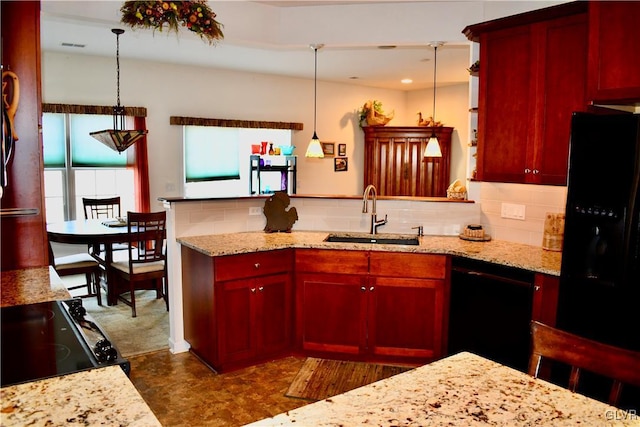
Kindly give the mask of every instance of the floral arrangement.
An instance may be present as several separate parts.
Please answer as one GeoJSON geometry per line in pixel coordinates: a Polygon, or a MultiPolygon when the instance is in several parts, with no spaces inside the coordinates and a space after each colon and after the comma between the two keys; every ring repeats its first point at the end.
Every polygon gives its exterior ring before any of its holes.
{"type": "Polygon", "coordinates": [[[377,100],[368,100],[358,111],[359,124],[361,128],[365,125],[372,126],[383,126],[393,119],[395,111],[393,111],[389,114],[384,113],[381,102],[377,100]]]}
{"type": "Polygon", "coordinates": [[[171,31],[178,31],[180,25],[184,26],[212,44],[217,40],[224,38],[221,29],[221,24],[215,20],[216,14],[210,9],[205,0],[198,1],[125,1],[120,9],[122,13],[121,22],[133,28],[139,27],[157,29],[161,32],[165,26],[171,31]]]}

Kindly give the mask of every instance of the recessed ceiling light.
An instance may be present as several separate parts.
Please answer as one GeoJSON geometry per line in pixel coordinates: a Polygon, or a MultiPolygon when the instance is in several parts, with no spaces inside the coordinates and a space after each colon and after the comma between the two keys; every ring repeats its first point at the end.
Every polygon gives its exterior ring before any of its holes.
{"type": "Polygon", "coordinates": [[[350,76],[349,79],[356,80],[360,78],[356,76],[350,76]]]}
{"type": "Polygon", "coordinates": [[[413,83],[413,80],[409,78],[405,78],[401,80],[401,83],[405,84],[409,84],[413,83]]]}
{"type": "Polygon", "coordinates": [[[392,45],[381,45],[383,46],[378,46],[378,49],[394,49],[398,46],[392,45]]]}

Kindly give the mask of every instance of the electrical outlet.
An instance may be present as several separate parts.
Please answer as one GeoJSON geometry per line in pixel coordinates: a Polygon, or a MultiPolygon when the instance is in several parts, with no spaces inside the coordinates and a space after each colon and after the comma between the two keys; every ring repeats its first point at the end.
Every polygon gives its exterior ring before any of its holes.
{"type": "Polygon", "coordinates": [[[501,217],[504,218],[523,220],[525,220],[525,205],[520,204],[502,203],[501,208],[501,217]]]}
{"type": "Polygon", "coordinates": [[[250,207],[249,210],[249,215],[255,216],[256,215],[261,215],[262,213],[262,208],[258,207],[250,207]]]}

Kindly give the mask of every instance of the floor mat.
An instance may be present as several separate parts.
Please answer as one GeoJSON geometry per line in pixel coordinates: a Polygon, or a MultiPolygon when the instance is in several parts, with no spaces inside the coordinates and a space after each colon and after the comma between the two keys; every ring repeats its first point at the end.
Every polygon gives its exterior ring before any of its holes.
{"type": "Polygon", "coordinates": [[[412,369],[408,367],[374,364],[368,363],[311,358],[307,358],[304,364],[286,392],[286,397],[291,397],[317,401],[333,396],[412,369]]]}

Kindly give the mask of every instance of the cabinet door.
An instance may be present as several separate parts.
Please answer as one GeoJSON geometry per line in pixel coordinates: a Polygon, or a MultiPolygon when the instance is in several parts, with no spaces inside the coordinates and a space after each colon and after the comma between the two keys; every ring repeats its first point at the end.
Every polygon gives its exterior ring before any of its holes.
{"type": "Polygon", "coordinates": [[[443,280],[408,279],[379,277],[371,278],[367,291],[369,296],[368,331],[368,343],[369,351],[376,356],[389,357],[407,357],[425,362],[441,357],[444,353],[443,342],[445,296],[443,280]]]}
{"type": "Polygon", "coordinates": [[[531,59],[532,45],[532,31],[530,26],[521,26],[482,34],[480,40],[480,55],[482,66],[479,85],[478,162],[477,178],[482,181],[505,182],[525,182],[525,168],[530,156],[528,150],[533,138],[530,128],[534,115],[535,85],[531,84],[535,71],[535,60],[531,59]]]}
{"type": "Polygon", "coordinates": [[[360,354],[366,346],[366,277],[354,275],[301,273],[297,277],[297,289],[299,301],[298,316],[299,326],[302,338],[302,349],[309,352],[327,352],[354,355],[360,354]]]}
{"type": "Polygon", "coordinates": [[[255,313],[257,309],[256,286],[255,279],[239,279],[225,282],[218,284],[216,307],[218,322],[219,345],[218,350],[221,365],[250,359],[256,355],[257,344],[255,313]]]}
{"type": "Polygon", "coordinates": [[[640,102],[640,38],[637,33],[640,20],[640,2],[634,1],[589,1],[589,57],[588,78],[589,100],[595,103],[640,102]]]}
{"type": "Polygon", "coordinates": [[[532,320],[536,320],[551,326],[556,326],[559,285],[559,277],[557,277],[541,274],[536,274],[535,278],[533,298],[532,309],[532,320]]]}
{"type": "Polygon", "coordinates": [[[538,84],[537,113],[534,129],[535,141],[533,166],[528,167],[532,172],[527,175],[527,182],[555,185],[566,185],[571,116],[574,111],[585,111],[586,107],[585,89],[586,81],[587,46],[587,21],[585,13],[539,24],[537,29],[540,42],[536,43],[538,63],[539,67],[537,77],[538,84]]]}
{"type": "Polygon", "coordinates": [[[255,278],[256,292],[258,300],[256,316],[257,342],[257,352],[261,357],[281,352],[289,348],[291,343],[292,315],[292,301],[291,278],[290,274],[279,274],[255,278]]]}

